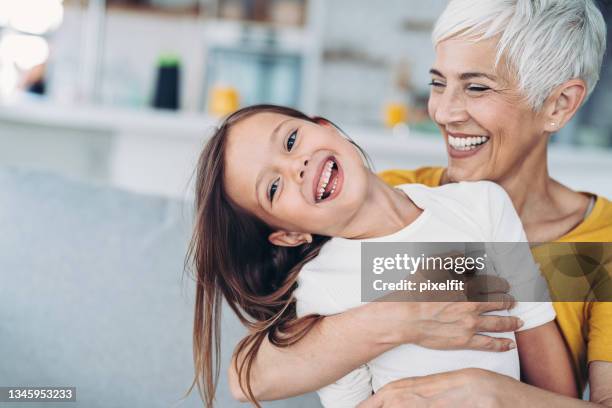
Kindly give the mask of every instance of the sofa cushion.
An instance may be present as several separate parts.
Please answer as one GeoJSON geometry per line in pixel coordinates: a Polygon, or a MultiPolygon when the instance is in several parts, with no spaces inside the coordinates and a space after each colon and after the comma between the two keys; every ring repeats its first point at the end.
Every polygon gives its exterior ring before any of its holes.
{"type": "MultiPolygon", "coordinates": [[[[13,168],[0,168],[0,382],[2,386],[76,386],[77,402],[73,407],[202,407],[196,390],[185,400],[180,399],[191,383],[193,370],[191,337],[194,290],[192,279],[187,275],[183,278],[182,265],[191,230],[191,213],[188,203],[162,197],[130,193],[107,186],[89,184],[45,173],[13,168]]],[[[230,398],[225,372],[233,346],[244,333],[244,328],[226,308],[223,323],[223,362],[217,407],[245,406],[230,398]]],[[[312,394],[299,398],[266,404],[271,407],[318,407],[318,399],[312,394]]]]}

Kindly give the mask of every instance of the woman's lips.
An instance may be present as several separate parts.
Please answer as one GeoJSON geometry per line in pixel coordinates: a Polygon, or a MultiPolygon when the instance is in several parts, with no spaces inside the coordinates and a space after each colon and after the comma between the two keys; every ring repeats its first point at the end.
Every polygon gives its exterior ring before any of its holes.
{"type": "Polygon", "coordinates": [[[449,156],[453,158],[466,158],[475,155],[487,145],[490,139],[489,136],[472,135],[462,134],[457,134],[447,133],[447,148],[449,156]]]}

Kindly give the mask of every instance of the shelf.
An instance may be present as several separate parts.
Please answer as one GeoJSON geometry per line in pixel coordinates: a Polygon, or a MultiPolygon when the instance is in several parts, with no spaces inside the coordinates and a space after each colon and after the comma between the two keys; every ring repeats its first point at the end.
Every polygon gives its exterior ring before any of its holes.
{"type": "Polygon", "coordinates": [[[107,5],[107,11],[112,12],[135,13],[141,14],[146,13],[161,16],[190,16],[197,17],[201,15],[201,11],[198,3],[190,7],[163,7],[151,5],[125,4],[111,3],[107,5]]]}

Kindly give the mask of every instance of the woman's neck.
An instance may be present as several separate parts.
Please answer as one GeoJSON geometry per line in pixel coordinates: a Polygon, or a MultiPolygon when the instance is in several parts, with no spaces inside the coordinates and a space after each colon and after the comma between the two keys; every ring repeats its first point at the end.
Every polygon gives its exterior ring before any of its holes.
{"type": "Polygon", "coordinates": [[[423,211],[402,191],[389,186],[373,173],[369,173],[369,189],[367,197],[360,209],[341,235],[346,238],[353,239],[361,239],[385,236],[396,232],[404,228],[415,220],[423,211]]]}
{"type": "Polygon", "coordinates": [[[526,159],[508,172],[509,175],[497,181],[508,193],[523,224],[528,240],[534,242],[542,242],[555,240],[564,235],[582,221],[583,215],[588,205],[588,198],[584,195],[567,188],[550,177],[547,168],[547,146],[543,144],[535,148],[526,159]]]}

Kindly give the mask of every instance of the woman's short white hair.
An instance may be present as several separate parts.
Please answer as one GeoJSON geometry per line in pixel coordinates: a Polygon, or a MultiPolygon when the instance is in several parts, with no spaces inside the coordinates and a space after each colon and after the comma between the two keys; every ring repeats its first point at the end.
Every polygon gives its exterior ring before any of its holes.
{"type": "Polygon", "coordinates": [[[509,69],[517,75],[519,86],[534,110],[539,110],[554,88],[568,80],[578,78],[584,80],[587,86],[587,97],[591,93],[597,82],[606,46],[606,25],[601,13],[592,0],[451,0],[437,21],[432,34],[432,39],[435,46],[440,42],[450,38],[472,38],[477,41],[500,35],[495,63],[496,67],[503,57],[509,69]]]}

